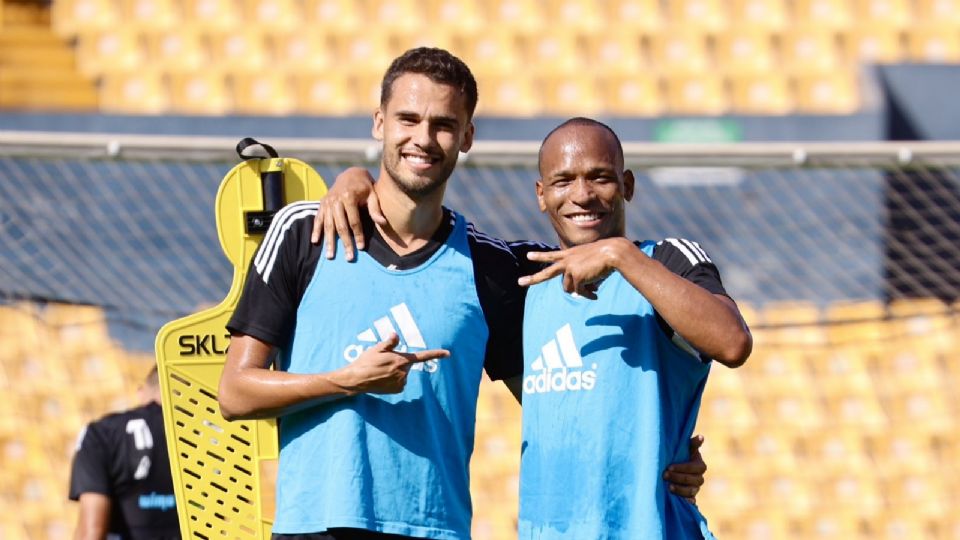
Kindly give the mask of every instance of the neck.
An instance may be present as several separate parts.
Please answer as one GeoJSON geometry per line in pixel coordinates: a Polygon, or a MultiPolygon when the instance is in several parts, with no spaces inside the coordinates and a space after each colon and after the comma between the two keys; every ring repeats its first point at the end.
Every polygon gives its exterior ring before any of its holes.
{"type": "Polygon", "coordinates": [[[414,199],[400,189],[385,171],[381,171],[380,177],[373,187],[380,201],[381,208],[388,225],[376,225],[389,246],[399,255],[404,255],[424,247],[440,225],[443,217],[442,203],[445,185],[440,187],[432,193],[420,199],[414,199]]]}

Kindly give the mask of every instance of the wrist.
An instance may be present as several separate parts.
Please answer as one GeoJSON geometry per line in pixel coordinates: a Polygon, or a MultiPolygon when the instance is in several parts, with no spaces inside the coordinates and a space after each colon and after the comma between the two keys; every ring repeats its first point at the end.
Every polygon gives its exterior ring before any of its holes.
{"type": "Polygon", "coordinates": [[[347,396],[353,396],[359,393],[353,379],[348,371],[350,366],[344,367],[320,376],[324,380],[326,385],[333,386],[337,393],[347,396]]]}
{"type": "Polygon", "coordinates": [[[616,237],[602,240],[603,244],[601,250],[606,259],[608,267],[618,270],[622,269],[629,259],[632,253],[637,251],[636,246],[628,239],[624,237],[616,237]]]}

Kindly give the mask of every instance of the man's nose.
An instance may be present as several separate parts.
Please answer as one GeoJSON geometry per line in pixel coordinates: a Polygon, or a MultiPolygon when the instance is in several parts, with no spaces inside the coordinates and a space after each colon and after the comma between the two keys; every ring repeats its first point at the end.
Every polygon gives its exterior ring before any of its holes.
{"type": "Polygon", "coordinates": [[[571,201],[578,203],[584,203],[592,201],[595,196],[595,193],[591,182],[583,178],[577,178],[572,186],[571,195],[571,201]]]}

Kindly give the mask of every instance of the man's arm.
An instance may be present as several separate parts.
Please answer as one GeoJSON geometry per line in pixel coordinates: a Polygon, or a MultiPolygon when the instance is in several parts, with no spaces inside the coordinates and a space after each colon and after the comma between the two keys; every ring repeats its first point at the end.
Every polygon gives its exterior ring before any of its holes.
{"type": "Polygon", "coordinates": [[[351,261],[355,259],[354,242],[359,250],[365,249],[365,239],[359,211],[360,206],[366,206],[373,221],[382,225],[387,223],[381,211],[378,198],[373,188],[374,179],[367,170],[361,167],[351,167],[340,173],[321,202],[311,235],[311,242],[317,244],[323,237],[327,259],[332,259],[335,253],[336,241],[339,236],[344,246],[346,260],[351,261]],[[354,243],[349,242],[352,236],[354,243]]]}
{"type": "Polygon", "coordinates": [[[403,390],[410,367],[415,363],[449,356],[449,351],[436,349],[407,353],[394,352],[394,348],[400,343],[396,334],[368,349],[354,362],[332,372],[313,374],[293,374],[268,368],[272,349],[271,345],[249,335],[235,334],[232,338],[220,381],[218,397],[222,415],[228,420],[275,417],[288,412],[335,399],[363,393],[398,393],[403,390]]]}
{"type": "Polygon", "coordinates": [[[675,274],[657,261],[649,257],[628,239],[618,236],[550,253],[529,253],[529,259],[552,264],[540,272],[520,279],[521,285],[529,286],[562,274],[564,291],[595,299],[595,285],[611,273],[617,271],[650,302],[664,320],[693,347],[705,355],[730,367],[737,367],[743,364],[752,350],[752,337],[734,302],[724,295],[714,294],[675,274]]]}
{"type": "Polygon", "coordinates": [[[74,540],[104,540],[107,536],[109,529],[111,502],[109,496],[99,493],[87,492],[81,494],[79,498],[79,511],[78,520],[74,535],[74,540]]]}

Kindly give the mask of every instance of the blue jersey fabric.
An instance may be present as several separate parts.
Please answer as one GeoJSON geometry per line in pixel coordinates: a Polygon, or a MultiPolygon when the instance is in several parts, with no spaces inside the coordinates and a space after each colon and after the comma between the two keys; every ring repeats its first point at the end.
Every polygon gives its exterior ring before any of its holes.
{"type": "Polygon", "coordinates": [[[476,292],[464,218],[457,214],[454,229],[446,242],[427,262],[412,270],[396,271],[384,268],[361,250],[355,263],[347,263],[340,255],[334,260],[321,260],[299,306],[293,341],[280,358],[281,369],[293,373],[318,373],[339,369],[394,331],[401,337],[400,350],[449,349],[450,357],[413,366],[403,393],[392,395],[365,394],[339,399],[281,417],[275,533],[310,533],[337,527],[351,527],[402,535],[441,539],[469,539],[472,513],[470,498],[468,466],[473,446],[476,405],[488,331],[476,292]]]}
{"type": "MultiPolygon", "coordinates": [[[[697,507],[669,491],[662,475],[669,464],[689,460],[689,438],[693,431],[710,365],[677,346],[659,326],[652,305],[616,271],[601,283],[596,301],[564,293],[560,276],[530,288],[527,295],[524,328],[523,422],[520,485],[519,539],[662,539],[713,538],[697,507]]],[[[655,244],[647,242],[639,247],[650,256],[655,244]]]]}

